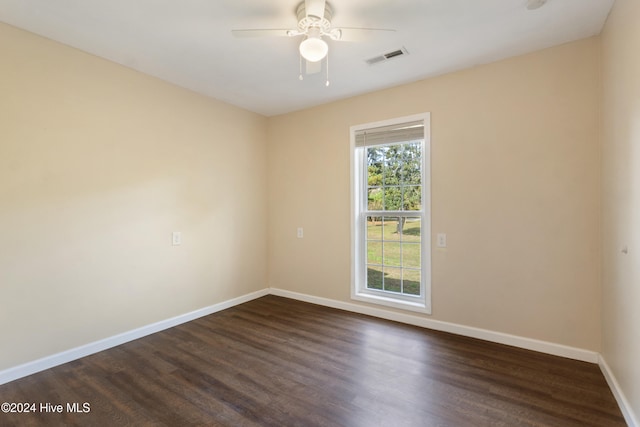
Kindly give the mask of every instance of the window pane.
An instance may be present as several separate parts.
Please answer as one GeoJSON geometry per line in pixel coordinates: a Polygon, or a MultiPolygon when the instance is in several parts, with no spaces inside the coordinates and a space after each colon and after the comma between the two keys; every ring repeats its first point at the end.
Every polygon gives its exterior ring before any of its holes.
{"type": "Polygon", "coordinates": [[[421,222],[419,217],[406,217],[402,232],[402,242],[421,242],[421,222]]]}
{"type": "Polygon", "coordinates": [[[402,165],[401,161],[397,156],[392,158],[388,158],[384,165],[383,181],[383,185],[387,186],[392,185],[399,185],[401,181],[402,169],[402,165]]]}
{"type": "Polygon", "coordinates": [[[420,270],[415,270],[403,269],[403,293],[411,295],[420,295],[420,270]]]}
{"type": "Polygon", "coordinates": [[[373,289],[377,289],[382,290],[383,288],[383,274],[381,268],[371,267],[367,267],[367,288],[373,289]]]}
{"type": "Polygon", "coordinates": [[[400,187],[383,187],[384,195],[384,210],[401,210],[402,202],[402,192],[400,187]]]}
{"type": "Polygon", "coordinates": [[[368,210],[383,210],[383,189],[380,187],[374,187],[367,190],[368,194],[367,207],[368,210]]]}
{"type": "Polygon", "coordinates": [[[383,182],[383,163],[374,163],[368,165],[368,186],[381,186],[383,182]]]}
{"type": "Polygon", "coordinates": [[[401,160],[402,145],[390,145],[385,153],[384,172],[384,185],[396,185],[400,184],[402,169],[402,158],[401,160]]]}
{"type": "Polygon", "coordinates": [[[382,240],[382,223],[381,218],[378,218],[369,216],[367,219],[367,239],[376,240],[382,240]]]}
{"type": "Polygon", "coordinates": [[[407,222],[406,223],[407,218],[405,217],[399,217],[398,219],[398,223],[396,233],[400,236],[398,237],[400,240],[404,240],[403,235],[407,222]]]}
{"type": "Polygon", "coordinates": [[[384,281],[383,283],[385,291],[397,292],[401,292],[402,273],[402,269],[398,268],[388,267],[385,266],[383,269],[384,275],[384,281]]]}
{"type": "Polygon", "coordinates": [[[383,252],[383,264],[386,266],[394,266],[401,267],[401,244],[398,242],[385,242],[383,252]]]}
{"type": "Polygon", "coordinates": [[[421,195],[421,186],[402,186],[403,194],[403,210],[421,210],[422,206],[421,195]]]}
{"type": "Polygon", "coordinates": [[[402,175],[402,184],[412,184],[417,185],[421,184],[421,143],[404,144],[404,149],[402,153],[403,170],[402,175]]]}
{"type": "Polygon", "coordinates": [[[398,228],[399,218],[395,217],[383,217],[383,236],[384,240],[389,241],[400,241],[400,235],[398,232],[398,228]]]}
{"type": "Polygon", "coordinates": [[[382,164],[384,161],[386,156],[385,155],[388,150],[387,146],[372,146],[367,148],[367,164],[370,165],[378,163],[378,164],[382,164]]]}
{"type": "Polygon", "coordinates": [[[374,264],[383,265],[383,246],[382,242],[371,241],[367,241],[367,264],[374,264]]]}
{"type": "Polygon", "coordinates": [[[420,268],[421,264],[421,258],[420,243],[402,243],[402,267],[415,268],[420,268]]]}

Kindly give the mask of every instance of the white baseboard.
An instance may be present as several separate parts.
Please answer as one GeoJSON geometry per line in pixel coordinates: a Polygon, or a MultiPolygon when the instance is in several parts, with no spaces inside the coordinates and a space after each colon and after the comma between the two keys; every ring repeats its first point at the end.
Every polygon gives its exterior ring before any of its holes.
{"type": "Polygon", "coordinates": [[[264,296],[269,294],[269,288],[258,291],[171,318],[148,325],[107,338],[49,356],[8,369],[0,371],[0,385],[66,363],[125,343],[196,319],[264,296]]]}
{"type": "Polygon", "coordinates": [[[325,306],[349,311],[436,330],[512,346],[596,364],[599,360],[599,354],[596,352],[549,342],[528,338],[467,326],[421,317],[415,315],[395,312],[379,308],[308,295],[275,288],[271,288],[270,293],[275,295],[325,306]]]}
{"type": "Polygon", "coordinates": [[[633,410],[630,404],[619,385],[619,384],[611,369],[602,355],[600,355],[598,363],[603,374],[614,396],[629,427],[640,427],[640,423],[633,410]]]}

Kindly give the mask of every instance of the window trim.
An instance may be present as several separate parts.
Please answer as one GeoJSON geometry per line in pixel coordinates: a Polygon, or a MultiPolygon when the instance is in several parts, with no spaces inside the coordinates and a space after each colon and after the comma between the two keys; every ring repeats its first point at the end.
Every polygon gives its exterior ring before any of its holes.
{"type": "MultiPolygon", "coordinates": [[[[431,254],[432,250],[431,239],[431,157],[430,124],[430,113],[423,113],[386,120],[358,125],[350,126],[350,167],[351,223],[351,299],[405,310],[431,314],[431,254]],[[366,193],[366,180],[364,176],[364,148],[356,146],[356,133],[363,130],[400,124],[422,120],[424,128],[422,184],[423,198],[423,209],[420,214],[422,223],[422,244],[421,248],[422,278],[421,288],[423,291],[421,297],[414,297],[373,291],[366,289],[366,229],[362,230],[360,218],[366,210],[363,200],[366,193]]],[[[393,212],[387,212],[387,216],[393,216],[393,212]]]]}

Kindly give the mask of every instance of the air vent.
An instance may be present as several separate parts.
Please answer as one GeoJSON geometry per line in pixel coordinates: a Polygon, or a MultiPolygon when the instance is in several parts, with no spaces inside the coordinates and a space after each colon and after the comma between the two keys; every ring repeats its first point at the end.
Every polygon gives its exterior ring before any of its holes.
{"type": "Polygon", "coordinates": [[[405,47],[380,55],[366,60],[365,61],[368,65],[372,65],[380,63],[403,56],[409,54],[405,47]]]}

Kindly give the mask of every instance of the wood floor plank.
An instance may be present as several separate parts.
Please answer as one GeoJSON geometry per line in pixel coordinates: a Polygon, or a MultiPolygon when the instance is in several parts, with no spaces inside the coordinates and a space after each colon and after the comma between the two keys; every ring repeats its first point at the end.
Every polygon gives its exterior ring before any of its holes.
{"type": "Polygon", "coordinates": [[[391,426],[569,426],[625,426],[624,419],[598,366],[507,346],[406,325],[274,296],[267,296],[85,358],[0,386],[0,402],[23,402],[64,404],[64,413],[0,413],[0,426],[40,426],[63,425],[92,426],[119,425],[152,426],[347,426],[352,427],[391,426]],[[90,403],[89,413],[69,413],[65,405],[90,403]]]}

